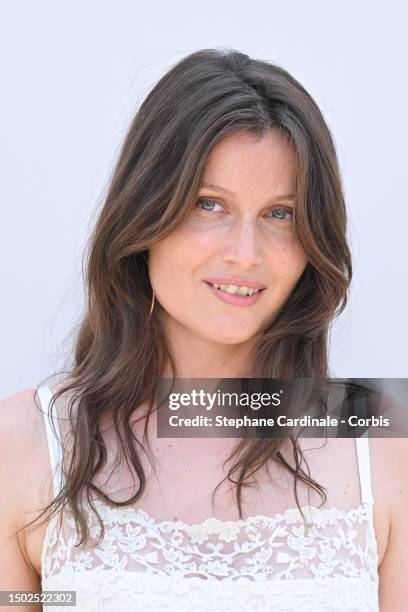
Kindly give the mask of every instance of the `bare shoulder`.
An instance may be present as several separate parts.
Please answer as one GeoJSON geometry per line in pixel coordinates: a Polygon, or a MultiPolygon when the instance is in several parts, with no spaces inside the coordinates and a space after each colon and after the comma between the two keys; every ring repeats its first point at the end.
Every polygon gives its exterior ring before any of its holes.
{"type": "MultiPolygon", "coordinates": [[[[34,509],[49,503],[52,498],[52,487],[50,461],[44,415],[44,407],[41,403],[37,389],[29,388],[17,392],[10,396],[0,400],[0,474],[2,490],[8,490],[9,509],[11,507],[17,523],[22,519],[22,525],[27,522],[26,513],[34,509]]],[[[65,402],[57,399],[56,406],[53,410],[53,416],[62,417],[63,426],[59,429],[66,433],[65,402]]],[[[60,388],[58,384],[49,388],[53,396],[60,388]]]]}
{"type": "Polygon", "coordinates": [[[370,438],[370,452],[372,467],[374,485],[380,498],[387,496],[390,518],[408,503],[408,438],[370,438]]]}
{"type": "Polygon", "coordinates": [[[7,492],[8,502],[7,506],[18,524],[22,514],[29,510],[30,504],[39,502],[39,484],[49,472],[49,467],[46,438],[42,408],[35,389],[24,389],[0,400],[0,475],[2,490],[7,492]]]}
{"type": "Polygon", "coordinates": [[[5,503],[0,504],[0,586],[6,590],[19,589],[38,590],[38,571],[26,551],[26,531],[19,531],[24,524],[38,515],[38,508],[49,500],[50,490],[46,482],[50,474],[45,431],[41,409],[35,389],[24,389],[0,400],[0,486],[5,503]]]}
{"type": "Polygon", "coordinates": [[[25,435],[30,435],[33,425],[38,424],[39,420],[39,414],[38,399],[36,404],[35,397],[36,389],[24,389],[0,400],[0,434],[2,437],[2,444],[9,446],[18,445],[25,435]]]}
{"type": "Polygon", "coordinates": [[[387,515],[388,519],[388,530],[385,550],[379,567],[380,587],[380,598],[381,610],[385,612],[398,609],[401,602],[408,598],[408,583],[406,579],[408,572],[408,438],[371,438],[370,447],[372,459],[373,485],[374,499],[387,515]]]}

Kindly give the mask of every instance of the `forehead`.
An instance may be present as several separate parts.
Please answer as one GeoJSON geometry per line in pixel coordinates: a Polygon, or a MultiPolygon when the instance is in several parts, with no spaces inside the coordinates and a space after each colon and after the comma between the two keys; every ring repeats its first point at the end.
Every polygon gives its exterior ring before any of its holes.
{"type": "Polygon", "coordinates": [[[247,194],[250,192],[252,196],[269,196],[277,192],[288,193],[294,190],[296,175],[296,159],[294,149],[288,137],[276,130],[271,130],[262,135],[256,135],[243,131],[230,134],[214,146],[207,159],[202,176],[202,183],[208,183],[223,187],[231,192],[247,194]]]}

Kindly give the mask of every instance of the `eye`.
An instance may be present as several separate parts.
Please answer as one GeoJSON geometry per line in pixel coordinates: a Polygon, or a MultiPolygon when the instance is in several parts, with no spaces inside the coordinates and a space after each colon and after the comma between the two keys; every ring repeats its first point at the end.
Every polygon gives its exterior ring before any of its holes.
{"type": "Polygon", "coordinates": [[[268,218],[277,219],[284,221],[289,220],[287,221],[292,220],[293,216],[293,211],[291,208],[283,207],[278,207],[269,212],[273,215],[272,216],[268,218]],[[273,214],[277,212],[277,216],[273,214]]]}
{"type": "MultiPolygon", "coordinates": [[[[206,212],[213,212],[215,206],[219,206],[221,208],[219,204],[214,200],[210,198],[202,198],[198,200],[197,201],[196,205],[202,210],[206,212]]],[[[219,211],[214,211],[217,212],[219,211]]]]}

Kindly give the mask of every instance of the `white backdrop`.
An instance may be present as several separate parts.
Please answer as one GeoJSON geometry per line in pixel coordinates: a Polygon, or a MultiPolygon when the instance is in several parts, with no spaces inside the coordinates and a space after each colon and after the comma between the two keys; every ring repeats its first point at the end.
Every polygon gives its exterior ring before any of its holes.
{"type": "Polygon", "coordinates": [[[1,94],[1,228],[0,257],[2,289],[0,308],[1,329],[0,398],[33,385],[59,368],[69,347],[69,334],[81,313],[83,291],[81,265],[82,252],[126,130],[135,109],[161,75],[180,58],[197,49],[209,47],[232,47],[256,57],[276,62],[290,71],[310,92],[323,111],[334,136],[343,173],[350,223],[350,238],[354,259],[354,276],[350,304],[334,325],[330,349],[332,375],[350,377],[408,377],[407,286],[407,246],[408,205],[405,188],[407,127],[406,36],[407,10],[404,2],[363,0],[290,2],[225,0],[150,2],[123,0],[47,1],[3,3],[0,30],[1,94]]]}

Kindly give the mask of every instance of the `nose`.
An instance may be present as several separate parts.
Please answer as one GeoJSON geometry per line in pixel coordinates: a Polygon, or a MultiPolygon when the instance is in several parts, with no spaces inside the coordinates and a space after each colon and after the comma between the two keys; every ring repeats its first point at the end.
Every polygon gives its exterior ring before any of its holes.
{"type": "Polygon", "coordinates": [[[262,260],[261,255],[261,251],[259,243],[259,238],[257,235],[256,220],[239,220],[231,227],[224,249],[224,256],[223,258],[226,263],[234,263],[244,270],[252,268],[253,266],[260,265],[262,260]]]}

